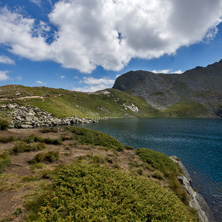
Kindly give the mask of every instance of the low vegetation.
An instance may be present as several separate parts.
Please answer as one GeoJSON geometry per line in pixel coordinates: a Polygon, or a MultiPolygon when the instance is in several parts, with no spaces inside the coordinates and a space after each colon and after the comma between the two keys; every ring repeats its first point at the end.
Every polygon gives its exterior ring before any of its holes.
{"type": "Polygon", "coordinates": [[[38,153],[33,159],[29,161],[29,164],[35,164],[43,162],[48,163],[52,163],[58,160],[59,158],[59,152],[57,151],[48,151],[50,152],[42,153],[38,153]]]}
{"type": "Polygon", "coordinates": [[[56,139],[47,138],[43,138],[32,134],[33,135],[28,136],[24,141],[27,143],[39,142],[47,144],[60,145],[62,144],[62,142],[60,138],[56,139]]]}
{"type": "Polygon", "coordinates": [[[39,221],[44,219],[44,221],[119,221],[180,221],[187,222],[195,221],[193,216],[175,195],[149,179],[124,173],[117,170],[111,170],[106,167],[93,164],[77,162],[57,170],[53,174],[53,185],[48,188],[37,200],[27,203],[28,217],[29,221],[39,221]]]}
{"type": "Polygon", "coordinates": [[[161,171],[166,176],[168,176],[172,174],[177,174],[181,173],[179,166],[176,165],[169,157],[164,154],[150,149],[144,148],[138,148],[140,149],[136,149],[136,152],[144,162],[149,164],[150,165],[155,169],[161,171]]]}
{"type": "Polygon", "coordinates": [[[110,136],[104,133],[98,132],[90,129],[86,129],[77,127],[67,127],[66,129],[72,133],[73,133],[74,140],[75,140],[80,144],[92,145],[97,146],[101,146],[107,148],[105,149],[110,149],[118,151],[121,151],[125,149],[124,145],[117,140],[110,136]]]}
{"type": "Polygon", "coordinates": [[[4,212],[0,208],[0,220],[35,221],[128,221],[198,221],[197,217],[188,206],[186,193],[177,178],[180,173],[180,168],[170,158],[163,154],[149,149],[141,148],[134,150],[129,146],[125,146],[117,140],[106,134],[83,128],[72,127],[58,128],[55,133],[52,129],[40,129],[32,130],[36,133],[28,135],[28,131],[16,133],[11,131],[6,132],[4,147],[5,153],[0,154],[0,169],[1,175],[0,188],[0,206],[7,200],[7,196],[13,197],[16,203],[9,203],[6,207],[11,217],[1,216],[4,212]],[[6,196],[1,196],[2,192],[6,192],[6,196]],[[12,159],[11,167],[8,167],[12,159]]]}
{"type": "Polygon", "coordinates": [[[205,117],[208,115],[208,111],[206,107],[203,105],[199,103],[195,102],[191,100],[185,100],[175,104],[169,108],[167,109],[166,114],[167,112],[170,116],[177,117],[184,117],[182,118],[189,117],[205,117]]]}
{"type": "Polygon", "coordinates": [[[0,120],[0,130],[7,130],[9,128],[9,124],[7,120],[1,119],[0,120]]]}
{"type": "Polygon", "coordinates": [[[5,153],[0,153],[0,173],[1,173],[10,165],[11,161],[11,159],[9,155],[5,153]]]}
{"type": "Polygon", "coordinates": [[[23,142],[21,142],[17,144],[12,148],[11,153],[12,154],[16,154],[24,152],[38,151],[43,150],[45,149],[45,145],[42,143],[37,143],[30,145],[27,144],[23,142]]]}

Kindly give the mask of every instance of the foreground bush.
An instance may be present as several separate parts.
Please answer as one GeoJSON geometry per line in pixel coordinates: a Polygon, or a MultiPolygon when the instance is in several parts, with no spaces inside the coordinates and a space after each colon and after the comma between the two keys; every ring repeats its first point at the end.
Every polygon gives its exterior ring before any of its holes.
{"type": "Polygon", "coordinates": [[[7,130],[9,128],[9,124],[8,121],[1,119],[0,120],[0,130],[7,130]]]}
{"type": "Polygon", "coordinates": [[[10,156],[4,153],[1,153],[0,156],[0,173],[2,173],[6,168],[7,167],[10,165],[11,161],[10,156]]]}
{"type": "Polygon", "coordinates": [[[178,165],[173,162],[169,157],[164,154],[150,149],[144,148],[140,148],[136,149],[137,156],[138,155],[139,155],[142,161],[150,165],[155,169],[161,171],[166,176],[168,176],[172,174],[179,174],[181,171],[178,165]]]}
{"type": "Polygon", "coordinates": [[[189,222],[196,221],[192,215],[187,209],[185,205],[172,193],[149,179],[124,173],[94,164],[85,164],[77,162],[71,165],[66,166],[54,172],[52,186],[44,194],[34,201],[27,204],[28,216],[28,220],[33,221],[61,221],[65,222],[74,221],[78,222],[87,221],[116,221],[120,222],[133,221],[142,221],[146,222],[157,221],[178,221],[189,222]]]}

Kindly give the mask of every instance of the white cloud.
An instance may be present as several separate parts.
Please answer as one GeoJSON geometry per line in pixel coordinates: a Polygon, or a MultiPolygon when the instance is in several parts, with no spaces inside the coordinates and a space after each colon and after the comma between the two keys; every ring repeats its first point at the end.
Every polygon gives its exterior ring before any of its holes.
{"type": "Polygon", "coordinates": [[[107,78],[99,78],[99,79],[91,77],[84,77],[82,82],[80,83],[85,83],[86,85],[82,87],[77,87],[72,90],[78,91],[89,92],[93,92],[104,89],[112,87],[115,81],[116,80],[114,80],[107,78]]]}
{"type": "Polygon", "coordinates": [[[158,74],[156,73],[161,73],[165,74],[170,73],[170,70],[169,69],[166,69],[162,70],[152,70],[152,72],[158,74]]]}
{"type": "Polygon", "coordinates": [[[48,85],[46,83],[39,80],[35,82],[38,84],[41,85],[48,85]]]}
{"type": "Polygon", "coordinates": [[[52,37],[52,43],[47,43],[47,38],[52,34],[51,30],[47,24],[39,22],[37,26],[35,20],[4,8],[0,9],[0,31],[1,29],[0,43],[7,45],[12,53],[16,54],[35,61],[51,60],[61,64],[65,67],[78,69],[82,72],[89,73],[93,71],[97,66],[101,66],[107,70],[121,70],[133,58],[142,58],[146,59],[157,58],[165,54],[173,54],[182,46],[188,46],[206,39],[212,39],[217,33],[217,25],[221,22],[222,12],[222,0],[188,0],[184,1],[172,0],[142,0],[138,1],[126,0],[64,0],[60,0],[54,6],[52,11],[49,15],[49,20],[58,30],[52,37]]]}
{"type": "Polygon", "coordinates": [[[61,75],[60,78],[63,79],[66,77],[63,75],[61,75]]]}
{"type": "Polygon", "coordinates": [[[155,73],[156,74],[171,74],[172,73],[177,74],[181,74],[184,72],[182,70],[172,71],[170,70],[172,69],[165,69],[161,70],[152,70],[151,72],[155,73]]]}
{"type": "Polygon", "coordinates": [[[41,0],[31,0],[29,1],[35,4],[40,7],[41,7],[41,0]]]}
{"type": "Polygon", "coordinates": [[[184,72],[181,70],[176,70],[178,71],[174,71],[171,73],[181,74],[184,72]]]}
{"type": "Polygon", "coordinates": [[[4,81],[9,79],[9,76],[7,75],[8,71],[0,71],[0,81],[4,81]]]}
{"type": "Polygon", "coordinates": [[[0,63],[9,64],[13,64],[11,65],[15,64],[15,61],[8,57],[3,55],[1,56],[0,54],[0,63]]]}

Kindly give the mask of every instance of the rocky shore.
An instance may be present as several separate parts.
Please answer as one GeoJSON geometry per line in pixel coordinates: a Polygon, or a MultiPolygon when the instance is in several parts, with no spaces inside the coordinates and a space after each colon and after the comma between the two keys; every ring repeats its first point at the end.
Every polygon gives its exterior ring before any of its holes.
{"type": "Polygon", "coordinates": [[[62,126],[78,124],[84,124],[95,123],[99,121],[96,119],[80,118],[76,117],[72,117],[64,118],[60,119],[53,116],[53,114],[47,112],[42,110],[37,107],[25,106],[20,106],[17,104],[8,104],[0,107],[2,111],[3,110],[7,111],[7,115],[8,117],[12,117],[12,119],[10,123],[10,128],[22,128],[26,129],[28,128],[47,127],[51,127],[62,126]]]}
{"type": "Polygon", "coordinates": [[[186,190],[190,198],[189,202],[189,206],[197,210],[198,213],[200,218],[201,222],[215,222],[215,220],[210,209],[208,205],[202,196],[197,192],[193,189],[192,185],[192,181],[190,176],[184,165],[182,163],[176,156],[172,156],[171,159],[176,163],[179,165],[183,172],[183,175],[178,177],[179,180],[186,190]]]}

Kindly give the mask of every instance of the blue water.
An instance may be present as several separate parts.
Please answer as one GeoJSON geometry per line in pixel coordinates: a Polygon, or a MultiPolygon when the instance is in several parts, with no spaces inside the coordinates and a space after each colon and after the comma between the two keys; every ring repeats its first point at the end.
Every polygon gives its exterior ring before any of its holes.
{"type": "Polygon", "coordinates": [[[147,147],[164,153],[169,156],[175,155],[179,157],[186,167],[192,178],[194,187],[202,194],[212,210],[212,211],[217,222],[222,221],[222,119],[179,119],[144,118],[140,119],[125,119],[105,120],[101,121],[97,124],[85,125],[84,127],[107,133],[127,145],[130,145],[136,148],[141,147],[147,147]]]}

